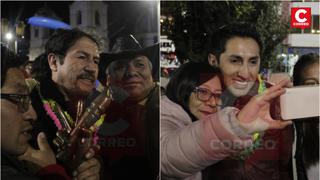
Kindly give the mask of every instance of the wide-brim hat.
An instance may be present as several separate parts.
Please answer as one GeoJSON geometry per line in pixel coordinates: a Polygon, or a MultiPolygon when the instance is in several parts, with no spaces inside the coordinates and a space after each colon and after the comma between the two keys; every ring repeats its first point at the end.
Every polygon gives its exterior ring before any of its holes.
{"type": "Polygon", "coordinates": [[[139,43],[132,35],[128,35],[128,36],[120,38],[118,38],[115,44],[112,49],[109,53],[101,53],[100,56],[99,71],[99,75],[98,79],[103,82],[105,79],[105,72],[106,68],[110,65],[110,63],[115,61],[133,58],[139,55],[142,55],[147,57],[150,61],[152,65],[152,74],[155,81],[159,80],[159,58],[160,54],[159,47],[159,43],[154,44],[150,46],[146,47],[143,48],[139,43]]]}

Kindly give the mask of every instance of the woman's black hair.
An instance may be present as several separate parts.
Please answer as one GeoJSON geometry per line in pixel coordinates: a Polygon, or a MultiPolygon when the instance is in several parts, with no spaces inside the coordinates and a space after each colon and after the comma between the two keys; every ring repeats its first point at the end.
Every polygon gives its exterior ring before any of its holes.
{"type": "Polygon", "coordinates": [[[195,87],[199,86],[217,75],[221,81],[221,72],[219,68],[210,66],[209,64],[194,62],[189,62],[182,65],[175,71],[170,80],[166,88],[166,96],[172,101],[180,105],[189,115],[194,122],[197,118],[190,112],[189,105],[189,98],[195,87]]]}
{"type": "Polygon", "coordinates": [[[302,55],[296,63],[294,67],[293,74],[293,82],[294,86],[301,85],[302,85],[302,81],[303,79],[302,74],[307,66],[317,63],[319,63],[319,55],[315,53],[310,53],[308,54],[302,55]]]}
{"type": "MultiPolygon", "coordinates": [[[[307,168],[319,162],[319,128],[318,130],[319,124],[319,117],[313,117],[309,118],[305,118],[304,120],[298,120],[294,122],[296,127],[297,137],[296,149],[297,149],[295,156],[300,160],[302,161],[302,158],[305,166],[307,168]]],[[[307,68],[313,66],[311,65],[319,64],[320,59],[318,54],[314,53],[310,53],[301,56],[297,62],[294,67],[293,74],[293,82],[294,86],[303,85],[303,73],[307,68]]]]}

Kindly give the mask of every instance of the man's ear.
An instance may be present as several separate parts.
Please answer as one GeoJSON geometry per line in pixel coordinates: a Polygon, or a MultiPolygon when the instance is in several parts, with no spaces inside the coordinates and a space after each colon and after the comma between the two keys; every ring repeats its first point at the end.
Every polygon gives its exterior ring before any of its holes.
{"type": "Polygon", "coordinates": [[[57,71],[57,63],[59,63],[59,60],[57,56],[53,53],[49,53],[47,58],[50,69],[54,72],[55,71],[57,71]]]}
{"type": "Polygon", "coordinates": [[[212,66],[218,66],[218,62],[216,56],[211,53],[209,53],[208,56],[208,63],[212,66]]]}

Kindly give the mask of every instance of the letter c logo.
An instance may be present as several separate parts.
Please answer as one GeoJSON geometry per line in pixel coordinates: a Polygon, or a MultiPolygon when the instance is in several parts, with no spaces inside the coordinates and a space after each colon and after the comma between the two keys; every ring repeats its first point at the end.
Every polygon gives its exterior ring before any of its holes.
{"type": "Polygon", "coordinates": [[[305,14],[308,12],[304,9],[300,9],[298,10],[297,10],[295,14],[295,18],[298,22],[302,23],[307,21],[307,19],[305,17],[302,19],[299,17],[301,13],[305,14]]]}

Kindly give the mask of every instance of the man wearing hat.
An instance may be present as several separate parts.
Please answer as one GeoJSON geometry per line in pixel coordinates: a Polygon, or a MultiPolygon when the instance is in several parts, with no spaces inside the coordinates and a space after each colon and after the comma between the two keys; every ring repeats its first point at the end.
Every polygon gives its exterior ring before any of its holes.
{"type": "Polygon", "coordinates": [[[157,72],[159,64],[159,45],[157,44],[146,48],[142,48],[133,36],[131,35],[120,39],[114,46],[111,53],[102,54],[99,66],[101,72],[105,72],[104,77],[100,75],[100,80],[106,79],[106,85],[110,86],[117,94],[121,94],[122,98],[118,99],[114,97],[115,101],[111,103],[111,107],[107,110],[105,119],[98,132],[102,155],[104,158],[106,168],[106,176],[111,176],[112,180],[121,179],[156,179],[158,175],[159,159],[159,87],[153,79],[157,79],[157,72]]]}

